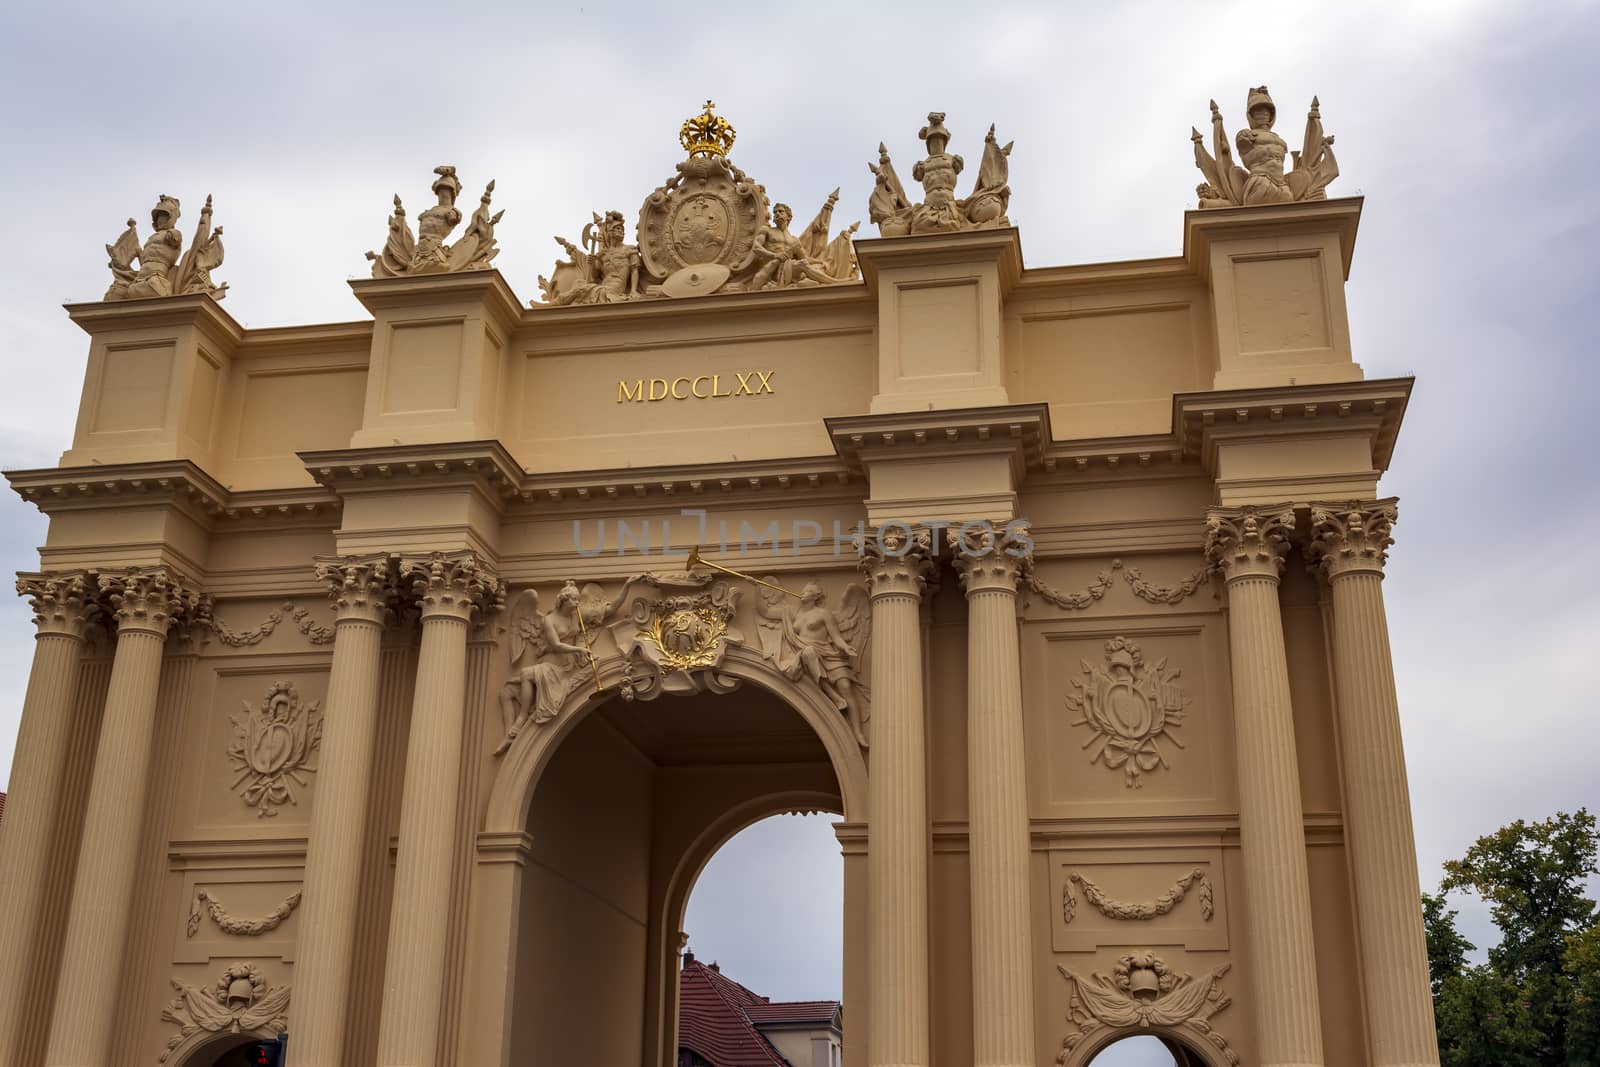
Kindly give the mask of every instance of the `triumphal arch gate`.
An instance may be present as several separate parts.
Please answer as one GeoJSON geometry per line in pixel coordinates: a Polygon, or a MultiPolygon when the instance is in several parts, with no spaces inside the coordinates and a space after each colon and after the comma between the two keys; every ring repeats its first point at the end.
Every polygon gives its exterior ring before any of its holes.
{"type": "Polygon", "coordinates": [[[1275,104],[1259,87],[1233,137],[1214,104],[1210,137],[1193,134],[1200,206],[1172,214],[1175,257],[1026,268],[1010,205],[1013,146],[968,115],[863,150],[874,178],[864,220],[815,190],[808,224],[733,161],[734,129],[710,108],[690,119],[636,217],[608,204],[567,232],[531,306],[494,267],[506,186],[458,209],[462,178],[444,165],[414,217],[399,196],[367,279],[350,283],[371,317],[355,322],[245,330],[226,312],[222,240],[208,199],[192,235],[173,196],[107,246],[113,281],[103,299],[66,308],[90,339],[74,440],[57,467],[6,475],[51,521],[37,571],[18,577],[39,631],[0,843],[0,1065],[213,1067],[282,1032],[296,1067],[678,1064],[677,979],[685,900],[708,857],[740,828],[775,812],[832,811],[844,860],[844,1060],[863,1067],[1080,1067],[1126,1034],[1156,1034],[1185,1065],[1437,1064],[1399,720],[1380,585],[1397,506],[1380,491],[1412,381],[1366,378],[1352,351],[1344,296],[1363,201],[1327,192],[1338,171],[1314,101],[1299,151],[1274,132],[1275,104]]]}

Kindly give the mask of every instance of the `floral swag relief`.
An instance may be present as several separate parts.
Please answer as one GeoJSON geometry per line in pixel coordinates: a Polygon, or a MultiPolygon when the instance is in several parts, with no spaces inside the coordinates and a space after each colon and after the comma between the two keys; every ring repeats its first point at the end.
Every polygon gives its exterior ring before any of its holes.
{"type": "Polygon", "coordinates": [[[240,919],[229,914],[220,902],[210,895],[208,890],[199,888],[196,893],[187,922],[186,935],[190,939],[197,935],[203,914],[209,914],[222,932],[236,936],[258,936],[273,931],[285,921],[300,904],[302,895],[299,890],[292,892],[268,915],[260,919],[240,919]]]}
{"type": "Polygon", "coordinates": [[[270,687],[259,707],[244,701],[242,713],[233,717],[234,733],[227,755],[238,773],[232,785],[247,805],[256,809],[259,817],[274,817],[282,804],[297,803],[295,787],[305,788],[310,784],[305,776],[317,770],[309,762],[321,744],[322,720],[318,702],[302,704],[292,684],[279,681],[270,687]]]}
{"type": "Polygon", "coordinates": [[[795,215],[786,203],[769,204],[765,188],[746,174],[728,157],[736,132],[708,100],[704,112],[684,122],[679,138],[689,157],[676,165],[676,173],[645,199],[637,221],[638,244],[627,243],[626,221],[619,210],[595,213],[581,233],[581,247],[561,236],[554,238],[569,257],[557,263],[549,276],[537,278],[544,302],[553,305],[612,303],[659,297],[677,297],[828,285],[852,281],[860,275],[850,240],[859,222],[830,237],[838,190],[834,189],[812,221],[797,235],[789,231],[795,215]]]}
{"type": "Polygon", "coordinates": [[[1152,667],[1146,666],[1140,646],[1120,635],[1106,642],[1104,666],[1079,661],[1088,683],[1075,679],[1071,683],[1074,691],[1065,697],[1068,708],[1082,715],[1070,725],[1088,725],[1094,734],[1082,747],[1093,748],[1090,763],[1103,761],[1110,770],[1122,769],[1127,788],[1142,788],[1142,774],[1170,766],[1159,743],[1165,741],[1179,749],[1184,748],[1171,731],[1181,725],[1189,699],[1175,683],[1182,670],[1168,668],[1165,657],[1152,667]]]}
{"type": "Polygon", "coordinates": [[[172,985],[178,995],[162,1012],[161,1020],[179,1025],[180,1032],[173,1036],[158,1059],[164,1063],[188,1038],[205,1033],[253,1034],[269,1038],[285,1031],[291,990],[289,986],[272,986],[253,963],[241,962],[229,966],[212,988],[204,988],[173,980],[172,985]]]}
{"type": "Polygon", "coordinates": [[[1085,900],[1097,911],[1110,919],[1138,921],[1149,920],[1170,913],[1186,896],[1191,886],[1198,885],[1199,908],[1204,921],[1210,922],[1214,915],[1214,893],[1212,885],[1202,869],[1197,867],[1191,870],[1151,902],[1128,903],[1108,897],[1100,887],[1078,871],[1071,872],[1063,889],[1063,923],[1070,924],[1075,919],[1077,903],[1074,885],[1081,889],[1085,900]]]}
{"type": "Polygon", "coordinates": [[[1239,1058],[1209,1020],[1232,1004],[1219,982],[1231,967],[1224,963],[1199,979],[1175,972],[1163,959],[1147,951],[1120,957],[1110,977],[1093,973],[1084,978],[1058,964],[1058,969],[1071,988],[1067,1019],[1075,1029],[1065,1037],[1056,1063],[1066,1065],[1079,1044],[1096,1039],[1102,1032],[1163,1027],[1184,1031],[1216,1048],[1230,1064],[1239,1064],[1239,1058]]]}

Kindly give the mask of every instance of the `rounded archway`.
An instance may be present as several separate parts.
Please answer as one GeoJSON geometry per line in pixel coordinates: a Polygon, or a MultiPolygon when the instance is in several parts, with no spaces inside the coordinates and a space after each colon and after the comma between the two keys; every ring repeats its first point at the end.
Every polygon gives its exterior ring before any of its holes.
{"type": "Polygon", "coordinates": [[[1071,1051],[1061,1062],[1068,1067],[1231,1067],[1234,1062],[1219,1050],[1196,1040],[1195,1035],[1182,1033],[1172,1027],[1155,1027],[1143,1030],[1108,1033],[1071,1051]]]}
{"type": "Polygon", "coordinates": [[[506,1026],[510,1049],[531,1049],[565,1062],[675,1063],[679,951],[683,916],[690,890],[703,867],[727,840],[761,818],[795,809],[844,813],[864,805],[864,760],[841,714],[788,680],[753,652],[742,652],[724,662],[726,683],[708,691],[633,701],[580,699],[581,703],[508,753],[490,804],[490,821],[515,809],[517,791],[528,788],[525,820],[514,831],[526,856],[510,908],[514,941],[507,954],[506,1026]]]}

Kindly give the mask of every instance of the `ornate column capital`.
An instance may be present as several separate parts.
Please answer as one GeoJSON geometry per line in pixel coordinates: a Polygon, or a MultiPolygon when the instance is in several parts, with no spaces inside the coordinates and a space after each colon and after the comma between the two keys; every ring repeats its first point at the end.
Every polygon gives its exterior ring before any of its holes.
{"type": "Polygon", "coordinates": [[[1015,594],[1019,583],[1031,573],[1034,543],[1024,525],[1013,524],[998,532],[986,524],[981,528],[962,526],[956,538],[952,540],[952,560],[967,596],[986,591],[998,591],[1015,594]]]}
{"type": "Polygon", "coordinates": [[[926,528],[913,528],[906,524],[892,523],[862,536],[856,545],[861,556],[859,565],[866,578],[872,601],[897,595],[919,601],[935,571],[932,532],[926,528]]]}
{"type": "Polygon", "coordinates": [[[102,573],[98,575],[98,588],[119,633],[141,631],[165,638],[176,622],[203,621],[210,605],[194,588],[189,580],[165,566],[130,567],[119,573],[102,573]]]}
{"type": "Polygon", "coordinates": [[[456,618],[470,623],[476,615],[499,610],[505,603],[505,585],[502,579],[470,550],[453,552],[434,552],[426,556],[400,558],[399,575],[401,586],[417,599],[422,619],[443,616],[456,618]]]}
{"type": "Polygon", "coordinates": [[[94,574],[84,571],[62,572],[21,572],[17,574],[16,587],[18,594],[28,598],[38,633],[65,636],[80,640],[84,638],[87,628],[100,612],[95,596],[97,585],[94,574]]]}
{"type": "Polygon", "coordinates": [[[316,577],[327,585],[330,600],[334,608],[336,624],[348,620],[367,622],[381,626],[393,610],[398,593],[395,558],[385,552],[361,555],[315,557],[314,562],[316,577]]]}
{"type": "Polygon", "coordinates": [[[1331,582],[1346,575],[1363,572],[1383,574],[1388,547],[1393,544],[1392,525],[1397,519],[1397,498],[1375,501],[1352,501],[1340,503],[1312,503],[1311,508],[1311,532],[1307,552],[1312,570],[1320,570],[1331,582]]]}
{"type": "Polygon", "coordinates": [[[1294,527],[1294,511],[1291,504],[1265,506],[1217,507],[1207,512],[1206,557],[1221,570],[1227,582],[1253,577],[1268,578],[1275,582],[1279,579],[1289,545],[1288,538],[1294,527]]]}

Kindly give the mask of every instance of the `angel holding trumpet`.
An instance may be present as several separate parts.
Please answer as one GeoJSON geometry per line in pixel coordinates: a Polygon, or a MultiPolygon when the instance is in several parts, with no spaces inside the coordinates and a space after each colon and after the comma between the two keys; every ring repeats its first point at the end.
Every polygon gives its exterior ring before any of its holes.
{"type": "Polygon", "coordinates": [[[589,640],[589,631],[606,623],[624,602],[632,585],[649,579],[644,575],[629,576],[616,596],[608,601],[602,588],[590,582],[581,589],[570,579],[557,594],[555,606],[548,612],[540,612],[538,592],[532,588],[522,591],[512,602],[510,616],[512,674],[503,687],[499,699],[506,734],[494,754],[503,754],[526,725],[544,725],[556,717],[573,686],[585,678],[584,667],[592,674],[599,689],[597,665],[589,640]]]}

